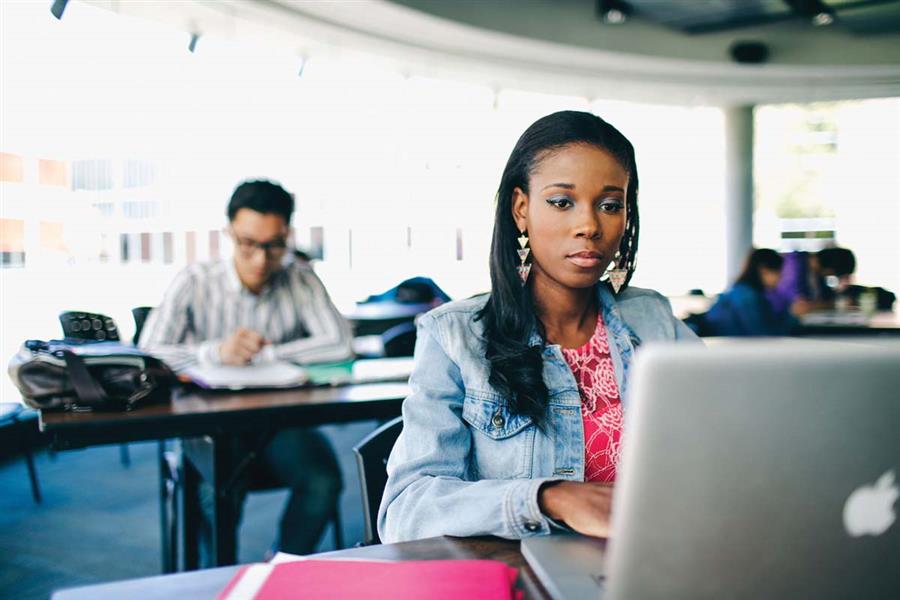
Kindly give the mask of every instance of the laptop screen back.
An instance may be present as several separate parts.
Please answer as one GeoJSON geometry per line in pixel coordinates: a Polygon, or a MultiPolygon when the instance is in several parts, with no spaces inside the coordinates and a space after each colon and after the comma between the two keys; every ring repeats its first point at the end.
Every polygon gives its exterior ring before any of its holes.
{"type": "Polygon", "coordinates": [[[608,590],[610,598],[900,597],[900,525],[897,518],[900,483],[900,346],[870,347],[858,344],[789,344],[750,342],[712,348],[646,347],[637,358],[627,407],[623,456],[613,509],[613,536],[609,544],[608,590]]]}

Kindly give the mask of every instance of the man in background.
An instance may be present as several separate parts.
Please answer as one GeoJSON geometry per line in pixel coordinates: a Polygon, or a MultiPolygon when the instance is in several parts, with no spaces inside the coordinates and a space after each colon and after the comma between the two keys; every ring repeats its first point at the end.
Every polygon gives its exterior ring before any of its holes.
{"type": "MultiPolygon", "coordinates": [[[[161,303],[149,316],[140,337],[139,346],[169,363],[177,372],[193,365],[243,365],[279,360],[303,364],[345,360],[352,356],[350,327],[332,303],[324,287],[307,262],[297,259],[288,249],[294,201],[292,196],[280,186],[267,181],[246,181],[236,188],[227,207],[228,232],[234,243],[234,255],[226,259],[189,265],[177,275],[161,303]]],[[[236,463],[253,452],[258,453],[232,493],[234,513],[239,519],[249,480],[270,482],[275,486],[291,488],[291,494],[281,517],[277,547],[281,551],[299,554],[312,553],[329,519],[334,515],[342,485],[339,467],[332,447],[319,430],[296,428],[279,430],[266,445],[262,432],[234,437],[232,450],[236,463]]],[[[210,485],[200,488],[203,511],[201,537],[209,536],[213,497],[210,485]]],[[[201,543],[201,561],[210,565],[201,543]]]]}

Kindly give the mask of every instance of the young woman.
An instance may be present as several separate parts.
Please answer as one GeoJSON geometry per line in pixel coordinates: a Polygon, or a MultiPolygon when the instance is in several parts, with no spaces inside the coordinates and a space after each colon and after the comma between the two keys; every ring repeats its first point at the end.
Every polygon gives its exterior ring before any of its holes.
{"type": "Polygon", "coordinates": [[[492,294],[443,305],[419,320],[415,368],[410,380],[411,394],[403,404],[403,431],[388,461],[388,481],[378,517],[381,540],[392,542],[442,535],[494,535],[514,539],[546,533],[564,525],[587,535],[607,536],[612,490],[619,455],[623,399],[627,396],[629,367],[638,346],[650,340],[695,339],[693,333],[673,316],[668,301],[656,292],[629,287],[638,245],[638,177],[632,145],[617,129],[590,113],[564,111],[539,119],[520,137],[506,165],[499,188],[491,252],[492,294]]]}
{"type": "Polygon", "coordinates": [[[783,259],[777,252],[771,249],[764,248],[751,251],[746,260],[743,270],[732,287],[721,295],[713,306],[705,316],[705,326],[712,335],[729,336],[747,336],[786,335],[796,326],[797,321],[786,308],[776,309],[766,296],[766,292],[774,290],[778,286],[782,271],[783,259]]]}

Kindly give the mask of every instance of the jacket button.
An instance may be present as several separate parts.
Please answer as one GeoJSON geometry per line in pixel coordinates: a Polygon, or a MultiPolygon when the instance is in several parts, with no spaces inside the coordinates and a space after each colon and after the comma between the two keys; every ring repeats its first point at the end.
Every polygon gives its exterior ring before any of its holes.
{"type": "Polygon", "coordinates": [[[505,425],[505,420],[501,414],[497,413],[492,417],[492,423],[495,428],[501,428],[505,425]]]}
{"type": "Polygon", "coordinates": [[[525,529],[530,532],[534,532],[539,530],[540,529],[540,525],[535,522],[529,521],[525,523],[525,529]]]}

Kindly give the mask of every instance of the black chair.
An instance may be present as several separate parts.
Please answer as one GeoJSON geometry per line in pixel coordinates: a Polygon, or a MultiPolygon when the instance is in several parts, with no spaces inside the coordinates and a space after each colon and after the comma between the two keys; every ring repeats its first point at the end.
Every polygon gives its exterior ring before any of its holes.
{"type": "Polygon", "coordinates": [[[700,337],[706,337],[714,335],[715,333],[709,324],[706,318],[706,313],[691,313],[682,320],[692,331],[700,337]]]}
{"type": "Polygon", "coordinates": [[[398,417],[383,424],[367,436],[353,448],[358,467],[363,507],[364,523],[364,545],[381,544],[376,525],[378,512],[385,486],[387,482],[386,464],[391,451],[402,430],[402,417],[398,417]]]}
{"type": "Polygon", "coordinates": [[[414,322],[410,321],[409,322],[401,323],[390,328],[381,334],[383,348],[385,357],[396,357],[413,356],[416,342],[416,326],[414,322]]]}
{"type": "Polygon", "coordinates": [[[153,309],[153,307],[145,306],[133,308],[131,312],[135,323],[135,331],[132,339],[132,343],[137,346],[143,327],[149,314],[153,309]]]}

